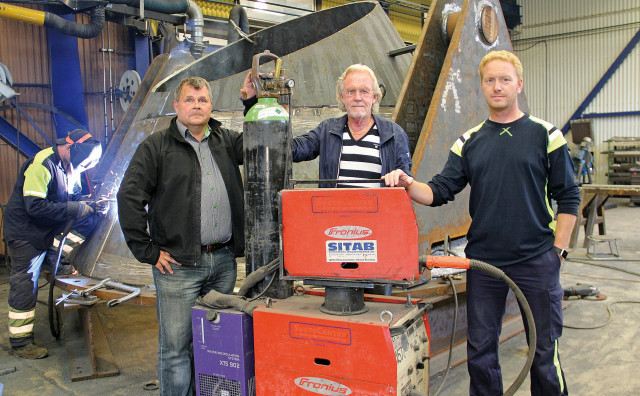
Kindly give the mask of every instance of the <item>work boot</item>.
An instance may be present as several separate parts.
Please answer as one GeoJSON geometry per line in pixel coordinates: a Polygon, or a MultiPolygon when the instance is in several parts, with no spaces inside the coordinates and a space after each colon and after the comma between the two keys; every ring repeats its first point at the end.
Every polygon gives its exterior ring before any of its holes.
{"type": "Polygon", "coordinates": [[[26,345],[22,347],[14,348],[11,349],[11,354],[16,357],[20,357],[26,359],[38,359],[43,358],[48,356],[48,352],[46,348],[39,346],[32,342],[32,343],[26,345]]]}

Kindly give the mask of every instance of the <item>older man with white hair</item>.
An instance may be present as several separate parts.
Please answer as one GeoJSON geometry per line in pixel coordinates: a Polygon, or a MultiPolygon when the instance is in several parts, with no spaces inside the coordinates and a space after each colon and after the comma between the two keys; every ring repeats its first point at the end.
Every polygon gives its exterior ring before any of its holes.
{"type": "MultiPolygon", "coordinates": [[[[293,162],[309,161],[319,157],[319,179],[324,180],[380,180],[382,176],[396,169],[401,169],[409,175],[412,164],[407,135],[401,127],[392,121],[374,114],[378,109],[382,94],[375,73],[367,65],[355,64],[348,67],[337,81],[336,88],[336,97],[340,109],[347,112],[343,116],[322,121],[317,127],[305,134],[294,138],[292,144],[293,162]]],[[[321,182],[319,187],[381,187],[381,182],[359,183],[321,182]]],[[[250,97],[256,94],[254,89],[242,93],[250,97]]],[[[251,101],[247,100],[244,105],[251,106],[251,101]]]]}

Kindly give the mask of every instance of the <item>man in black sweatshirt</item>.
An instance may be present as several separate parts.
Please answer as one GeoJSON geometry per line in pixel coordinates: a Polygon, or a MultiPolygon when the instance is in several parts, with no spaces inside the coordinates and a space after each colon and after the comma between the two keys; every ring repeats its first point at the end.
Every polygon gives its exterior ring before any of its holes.
{"type": "MultiPolygon", "coordinates": [[[[468,243],[465,251],[467,258],[484,261],[503,270],[522,290],[533,312],[537,334],[536,354],[531,373],[531,395],[567,395],[567,389],[558,353],[558,340],[562,332],[562,288],[559,282],[559,272],[576,218],[580,197],[574,178],[570,154],[561,131],[552,125],[520,110],[517,96],[523,89],[523,69],[518,57],[506,51],[494,51],[484,56],[479,67],[482,90],[489,108],[490,118],[466,132],[453,144],[444,170],[427,183],[419,183],[399,169],[383,176],[387,185],[405,187],[414,200],[425,205],[440,206],[452,200],[468,183],[471,187],[469,209],[472,222],[467,235],[468,243]],[[551,199],[557,202],[557,219],[552,209],[551,199]]],[[[508,287],[504,282],[470,269],[467,274],[467,313],[468,317],[467,352],[471,395],[503,394],[503,387],[498,355],[498,344],[508,287]]]]}

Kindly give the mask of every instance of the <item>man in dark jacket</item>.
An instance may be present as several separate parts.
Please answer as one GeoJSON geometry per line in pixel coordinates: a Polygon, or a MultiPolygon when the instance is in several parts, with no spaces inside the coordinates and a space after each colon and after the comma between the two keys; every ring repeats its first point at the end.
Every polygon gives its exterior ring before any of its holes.
{"type": "MultiPolygon", "coordinates": [[[[340,109],[347,112],[344,116],[325,120],[308,133],[294,138],[292,144],[293,162],[309,161],[319,157],[319,179],[377,180],[376,182],[340,183],[322,182],[319,187],[381,187],[380,177],[396,169],[401,169],[410,175],[412,163],[407,136],[404,130],[394,122],[373,114],[378,111],[380,99],[382,95],[376,76],[372,69],[362,64],[355,64],[348,67],[337,81],[336,88],[336,97],[340,109]]],[[[251,87],[242,93],[245,98],[255,95],[255,89],[251,87]]]]}
{"type": "Polygon", "coordinates": [[[11,264],[8,320],[11,351],[14,356],[30,359],[44,358],[49,354],[45,348],[34,343],[35,308],[38,289],[37,282],[48,251],[52,246],[54,237],[62,232],[70,222],[74,222],[72,228],[87,238],[98,223],[94,205],[82,200],[79,174],[95,165],[101,156],[101,145],[85,130],[78,129],[68,133],[66,138],[58,139],[55,146],[42,150],[23,164],[13,191],[4,214],[4,238],[8,243],[11,256],[11,264]]]}
{"type": "Polygon", "coordinates": [[[191,395],[194,389],[190,351],[192,339],[191,310],[198,296],[202,296],[213,290],[226,294],[232,294],[236,279],[236,265],[234,257],[244,254],[244,221],[243,188],[239,166],[243,161],[243,142],[241,134],[221,127],[221,123],[211,118],[212,104],[211,88],[207,81],[199,77],[191,77],[182,81],[175,91],[174,107],[177,114],[168,129],[151,134],[138,147],[125,174],[117,196],[120,224],[128,246],[138,261],[154,265],[153,271],[159,327],[159,343],[158,364],[160,395],[191,395]]]}

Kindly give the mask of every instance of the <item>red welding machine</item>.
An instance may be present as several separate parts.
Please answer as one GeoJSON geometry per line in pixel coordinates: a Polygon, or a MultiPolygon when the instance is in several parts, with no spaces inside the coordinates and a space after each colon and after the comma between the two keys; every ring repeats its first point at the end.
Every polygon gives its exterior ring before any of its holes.
{"type": "Polygon", "coordinates": [[[319,278],[379,280],[383,283],[407,283],[418,279],[418,226],[408,193],[403,188],[355,189],[315,189],[285,190],[281,192],[282,212],[282,239],[285,275],[293,279],[310,279],[319,278]]]}
{"type": "Polygon", "coordinates": [[[403,298],[365,295],[362,291],[372,287],[374,283],[405,285],[419,279],[418,248],[418,227],[408,194],[401,188],[376,189],[306,189],[281,191],[283,270],[284,278],[304,281],[308,284],[325,286],[325,292],[311,291],[257,308],[254,312],[256,395],[407,395],[412,391],[428,393],[429,328],[426,319],[426,309],[420,301],[403,298]],[[333,300],[328,304],[330,294],[333,300]]]}

